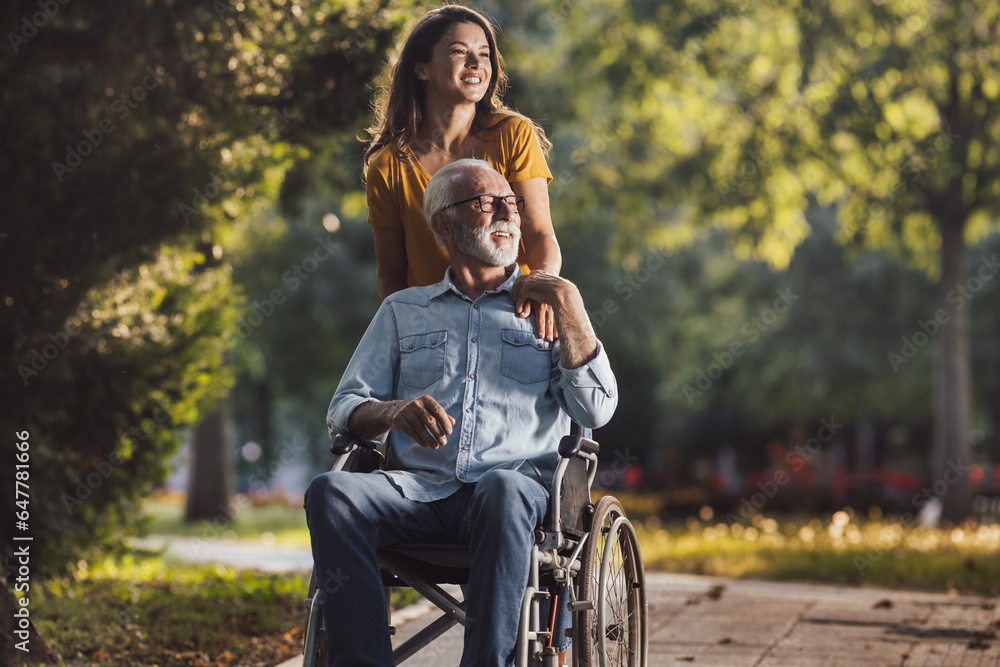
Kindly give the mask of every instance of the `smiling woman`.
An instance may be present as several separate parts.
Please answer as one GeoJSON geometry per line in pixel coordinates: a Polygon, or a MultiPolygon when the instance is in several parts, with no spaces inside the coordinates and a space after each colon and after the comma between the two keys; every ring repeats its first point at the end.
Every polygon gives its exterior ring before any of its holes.
{"type": "MultiPolygon", "coordinates": [[[[435,241],[422,211],[422,196],[431,177],[441,168],[459,159],[474,157],[487,161],[510,182],[514,194],[527,198],[521,217],[522,240],[518,260],[524,270],[543,270],[558,274],[562,260],[551,222],[547,187],[552,178],[545,161],[545,153],[551,146],[541,128],[529,119],[504,106],[501,99],[507,80],[492,24],[483,15],[462,6],[450,5],[428,12],[409,35],[392,70],[390,86],[377,105],[375,122],[369,130],[372,138],[365,156],[369,212],[368,221],[374,231],[380,300],[404,287],[429,285],[441,281],[449,264],[449,256],[435,241]]],[[[551,341],[556,335],[551,309],[535,307],[540,333],[551,341]]]]}

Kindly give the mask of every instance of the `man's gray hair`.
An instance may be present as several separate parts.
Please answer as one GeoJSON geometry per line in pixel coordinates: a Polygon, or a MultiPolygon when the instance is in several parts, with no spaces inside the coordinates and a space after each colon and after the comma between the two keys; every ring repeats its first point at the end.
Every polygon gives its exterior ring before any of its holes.
{"type": "MultiPolygon", "coordinates": [[[[437,171],[431,179],[425,191],[423,199],[423,207],[427,223],[440,246],[446,250],[444,242],[430,224],[432,215],[455,201],[459,187],[465,177],[477,170],[488,171],[498,173],[489,163],[483,160],[470,158],[464,158],[448,164],[437,171]]],[[[445,211],[451,221],[464,224],[453,208],[445,211]]]]}

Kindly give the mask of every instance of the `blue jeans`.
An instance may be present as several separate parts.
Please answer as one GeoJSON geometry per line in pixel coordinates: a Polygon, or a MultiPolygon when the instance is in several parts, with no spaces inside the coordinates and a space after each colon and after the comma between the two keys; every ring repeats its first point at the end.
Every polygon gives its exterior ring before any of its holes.
{"type": "Polygon", "coordinates": [[[467,484],[447,498],[431,502],[408,501],[386,477],[377,473],[330,472],[315,477],[307,491],[305,505],[324,616],[330,666],[393,666],[381,580],[375,553],[377,548],[406,543],[469,544],[471,564],[466,612],[468,621],[461,667],[512,666],[521,604],[528,581],[535,527],[544,520],[549,492],[538,482],[514,470],[490,470],[476,484],[467,484]]]}

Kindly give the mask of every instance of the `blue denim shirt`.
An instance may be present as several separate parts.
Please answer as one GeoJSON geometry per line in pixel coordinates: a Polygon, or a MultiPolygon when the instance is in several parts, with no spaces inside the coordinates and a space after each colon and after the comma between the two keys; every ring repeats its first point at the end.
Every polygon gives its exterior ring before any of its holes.
{"type": "Polygon", "coordinates": [[[535,317],[521,318],[515,314],[511,287],[521,273],[518,267],[500,288],[487,292],[473,302],[453,284],[449,269],[443,281],[433,286],[409,288],[386,297],[352,357],[330,405],[326,422],[332,433],[347,426],[351,413],[363,402],[412,398],[425,394],[432,396],[456,421],[447,445],[434,450],[419,445],[402,432],[393,431],[388,475],[408,499],[430,501],[447,497],[464,483],[476,481],[483,473],[498,467],[520,469],[549,487],[556,464],[558,441],[569,432],[571,418],[585,427],[598,428],[609,421],[618,401],[616,382],[602,344],[592,362],[570,371],[560,366],[560,345],[537,337],[535,317]]]}

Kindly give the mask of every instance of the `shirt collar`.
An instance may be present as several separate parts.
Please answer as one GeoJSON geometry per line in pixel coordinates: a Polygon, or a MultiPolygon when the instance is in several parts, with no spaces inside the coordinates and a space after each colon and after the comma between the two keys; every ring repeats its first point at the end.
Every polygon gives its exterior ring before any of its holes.
{"type": "MultiPolygon", "coordinates": [[[[443,280],[434,286],[433,290],[430,296],[432,300],[441,296],[446,292],[451,291],[463,298],[467,298],[461,290],[453,283],[451,268],[449,267],[446,272],[443,280]]],[[[519,264],[515,263],[511,274],[504,283],[495,289],[485,292],[485,294],[495,294],[503,291],[512,295],[512,288],[514,283],[523,273],[519,264]]]]}

